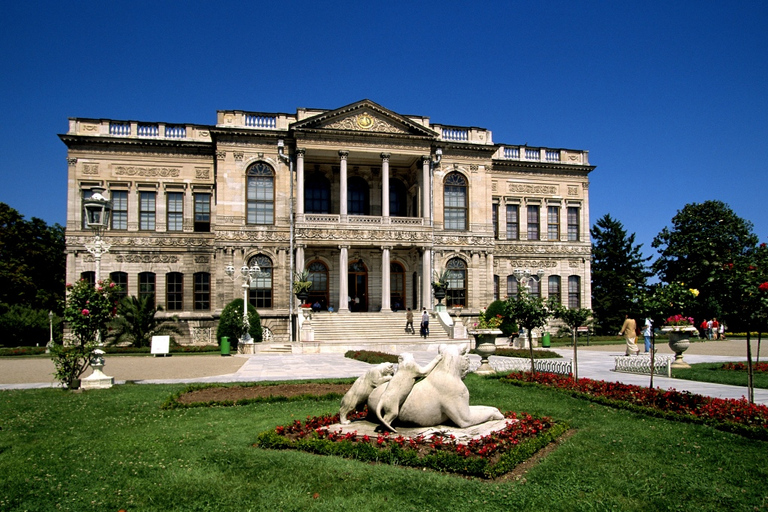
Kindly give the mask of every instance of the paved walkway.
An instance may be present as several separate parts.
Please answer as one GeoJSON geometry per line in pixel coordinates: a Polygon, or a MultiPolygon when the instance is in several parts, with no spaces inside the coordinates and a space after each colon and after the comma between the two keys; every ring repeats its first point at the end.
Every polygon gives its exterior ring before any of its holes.
{"type": "MultiPolygon", "coordinates": [[[[115,356],[107,357],[104,373],[114,377],[117,385],[129,381],[144,384],[211,382],[243,382],[355,377],[362,375],[370,366],[362,362],[346,358],[341,354],[312,354],[308,355],[264,355],[223,357],[218,355],[155,357],[115,356]]],[[[53,366],[50,360],[42,358],[0,358],[0,390],[40,388],[58,386],[52,376],[53,366]]],[[[583,347],[579,349],[579,377],[648,386],[650,376],[614,372],[614,356],[624,355],[623,345],[583,347]]],[[[746,361],[745,340],[729,340],[693,343],[684,356],[688,363],[738,361],[746,361]]],[[[746,388],[669,378],[655,375],[654,386],[722,398],[740,398],[746,395],[746,388]]],[[[437,353],[433,351],[414,352],[415,359],[421,364],[428,363],[437,353]]],[[[768,405],[768,389],[755,389],[755,402],[768,405]]],[[[572,358],[572,348],[555,348],[566,359],[572,358]]],[[[768,360],[768,347],[764,343],[761,352],[761,360],[768,360]]],[[[672,354],[665,344],[658,347],[659,354],[672,354]]],[[[472,355],[473,363],[479,363],[479,356],[472,355]]],[[[492,366],[497,358],[491,356],[492,366]]],[[[753,343],[753,355],[757,344],[753,343]]]]}

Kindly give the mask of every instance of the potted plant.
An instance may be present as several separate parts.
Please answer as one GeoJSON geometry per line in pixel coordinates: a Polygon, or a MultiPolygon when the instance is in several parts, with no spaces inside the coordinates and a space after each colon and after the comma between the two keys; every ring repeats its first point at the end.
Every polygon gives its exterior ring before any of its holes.
{"type": "Polygon", "coordinates": [[[690,344],[689,340],[691,333],[696,332],[693,318],[679,314],[668,317],[665,322],[665,326],[660,330],[668,334],[669,340],[668,344],[670,348],[675,354],[675,360],[672,364],[672,368],[687,368],[691,367],[683,360],[682,354],[688,349],[690,344]]]}
{"type": "Polygon", "coordinates": [[[441,273],[434,271],[432,285],[435,297],[438,301],[438,305],[442,305],[441,302],[445,297],[449,285],[448,281],[449,273],[451,271],[446,270],[441,273]]]}
{"type": "Polygon", "coordinates": [[[312,283],[309,279],[309,271],[305,269],[302,273],[296,272],[294,274],[293,287],[293,291],[296,296],[303,304],[306,303],[312,283]]]}
{"type": "Polygon", "coordinates": [[[489,363],[489,357],[496,352],[496,338],[504,333],[498,328],[501,326],[503,319],[502,315],[491,315],[487,314],[487,310],[481,310],[477,321],[474,325],[474,329],[468,332],[475,337],[476,343],[475,350],[481,357],[481,364],[476,373],[481,374],[495,373],[489,363]]]}

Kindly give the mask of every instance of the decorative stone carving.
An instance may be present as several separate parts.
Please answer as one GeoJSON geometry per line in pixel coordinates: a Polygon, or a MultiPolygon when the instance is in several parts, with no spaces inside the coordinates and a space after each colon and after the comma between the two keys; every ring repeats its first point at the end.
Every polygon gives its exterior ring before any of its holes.
{"type": "Polygon", "coordinates": [[[559,187],[556,185],[545,185],[510,183],[508,183],[508,193],[531,195],[559,195],[559,187]]]}
{"type": "Polygon", "coordinates": [[[212,344],[213,336],[213,329],[210,327],[191,327],[191,333],[193,344],[198,345],[205,345],[212,344]]]}
{"type": "Polygon", "coordinates": [[[178,262],[178,256],[174,255],[164,255],[130,254],[125,255],[116,255],[114,259],[118,262],[133,263],[174,263],[178,262]]]}
{"type": "Polygon", "coordinates": [[[114,169],[113,174],[117,176],[128,176],[151,177],[179,177],[181,170],[177,169],[162,167],[151,167],[129,166],[116,166],[114,169]]]}
{"type": "Polygon", "coordinates": [[[219,224],[235,224],[235,225],[243,223],[243,217],[235,216],[217,216],[217,220],[219,224]]]}
{"type": "Polygon", "coordinates": [[[194,262],[197,263],[209,263],[210,261],[210,257],[206,255],[195,255],[194,258],[194,262]]]}
{"type": "Polygon", "coordinates": [[[578,187],[574,185],[569,185],[568,188],[568,195],[571,196],[577,196],[578,194],[578,187]]]}
{"type": "Polygon", "coordinates": [[[195,172],[197,180],[198,179],[210,179],[210,169],[208,168],[203,168],[197,167],[199,168],[195,168],[195,172]]]}
{"type": "Polygon", "coordinates": [[[357,379],[347,392],[342,399],[340,409],[340,423],[345,424],[351,423],[347,418],[348,413],[352,412],[367,401],[372,391],[380,385],[391,380],[395,370],[393,363],[382,363],[370,369],[363,375],[357,379]]]}
{"type": "Polygon", "coordinates": [[[226,151],[216,151],[216,158],[221,161],[225,160],[226,156],[226,151]]]}
{"type": "Polygon", "coordinates": [[[78,160],[77,158],[67,158],[67,164],[71,166],[76,164],[78,160]]]}
{"type": "Polygon", "coordinates": [[[84,165],[83,163],[82,173],[85,175],[98,175],[99,173],[99,164],[97,163],[85,163],[84,165]]]}
{"type": "Polygon", "coordinates": [[[235,161],[243,161],[244,155],[244,153],[242,152],[234,152],[233,154],[235,161]]]}
{"type": "Polygon", "coordinates": [[[390,133],[405,134],[407,131],[388,122],[378,117],[373,116],[366,112],[352,115],[342,119],[334,120],[321,126],[320,128],[338,130],[353,130],[358,131],[362,130],[383,133],[390,133]]]}
{"type": "Polygon", "coordinates": [[[513,259],[509,261],[509,265],[516,268],[553,268],[557,266],[557,261],[551,260],[517,260],[513,259]]]}

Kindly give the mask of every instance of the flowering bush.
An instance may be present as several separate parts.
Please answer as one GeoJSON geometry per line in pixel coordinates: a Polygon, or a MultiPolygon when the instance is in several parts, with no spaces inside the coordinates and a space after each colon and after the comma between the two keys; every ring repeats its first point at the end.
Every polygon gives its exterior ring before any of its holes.
{"type": "Polygon", "coordinates": [[[514,372],[506,376],[503,380],[510,383],[533,383],[558,388],[579,397],[616,407],[620,407],[679,421],[689,421],[709,424],[717,428],[760,439],[768,440],[768,406],[751,404],[745,399],[721,399],[672,390],[655,389],[632,385],[586,379],[573,380],[570,376],[547,373],[514,372]]]}
{"type": "MultiPolygon", "coordinates": [[[[722,370],[743,371],[747,371],[748,369],[747,364],[742,362],[734,363],[730,362],[722,365],[722,370]]],[[[768,363],[753,363],[753,371],[756,373],[768,373],[768,363]]]]}
{"type": "Polygon", "coordinates": [[[693,318],[684,316],[679,314],[668,317],[665,321],[665,325],[670,326],[693,326],[694,322],[693,318]]]}
{"type": "Polygon", "coordinates": [[[479,329],[498,329],[501,325],[504,319],[502,315],[498,314],[494,316],[487,315],[487,310],[481,310],[477,321],[473,326],[479,329]]]}
{"type": "MultiPolygon", "coordinates": [[[[271,449],[296,449],[320,454],[341,456],[366,461],[374,461],[405,466],[425,468],[487,478],[493,478],[508,472],[566,431],[569,425],[547,417],[537,418],[525,413],[506,412],[505,417],[510,419],[505,428],[483,437],[462,444],[452,436],[435,435],[411,437],[382,433],[374,437],[351,432],[332,431],[328,427],[339,422],[339,414],[307,418],[305,423],[295,419],[292,424],[277,427],[259,435],[255,446],[271,449]]],[[[350,419],[361,419],[368,415],[366,411],[350,414],[350,419]]]]}

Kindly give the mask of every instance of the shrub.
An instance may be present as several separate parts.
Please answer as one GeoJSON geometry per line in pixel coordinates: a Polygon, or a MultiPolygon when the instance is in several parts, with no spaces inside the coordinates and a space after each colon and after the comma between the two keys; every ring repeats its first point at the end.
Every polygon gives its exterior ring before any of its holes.
{"type": "Polygon", "coordinates": [[[371,364],[378,364],[385,362],[396,364],[398,363],[398,357],[397,355],[381,352],[362,350],[350,350],[345,353],[345,357],[348,358],[362,361],[371,364]]]}
{"type": "Polygon", "coordinates": [[[156,316],[157,312],[162,310],[162,306],[155,306],[154,297],[149,295],[137,297],[133,296],[123,298],[118,305],[118,315],[113,322],[114,330],[114,344],[128,341],[131,346],[140,347],[150,347],[152,337],[156,335],[182,334],[181,330],[173,323],[178,322],[178,318],[174,316],[169,319],[161,319],[156,316]]]}
{"type": "MultiPolygon", "coordinates": [[[[32,346],[44,346],[50,339],[48,310],[36,309],[24,305],[16,304],[11,306],[0,315],[0,329],[2,345],[11,347],[32,346]]],[[[54,316],[54,328],[55,336],[60,330],[61,320],[58,316],[54,316]]]]}
{"type": "Polygon", "coordinates": [[[509,337],[518,332],[518,325],[507,315],[504,301],[497,300],[491,303],[485,311],[485,316],[490,318],[500,314],[503,318],[502,322],[499,328],[505,336],[509,337]]]}
{"type": "MultiPolygon", "coordinates": [[[[217,329],[216,335],[219,345],[222,337],[228,337],[232,346],[236,346],[237,342],[244,334],[243,323],[243,299],[235,299],[226,306],[222,312],[217,329]]],[[[260,317],[257,311],[253,306],[248,304],[249,333],[254,342],[261,342],[263,338],[263,330],[261,324],[260,317]]]]}

